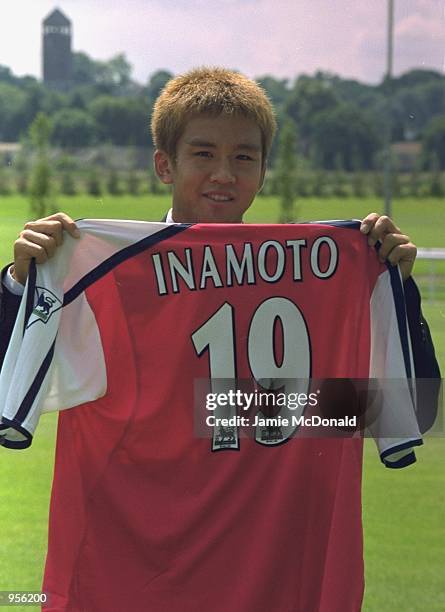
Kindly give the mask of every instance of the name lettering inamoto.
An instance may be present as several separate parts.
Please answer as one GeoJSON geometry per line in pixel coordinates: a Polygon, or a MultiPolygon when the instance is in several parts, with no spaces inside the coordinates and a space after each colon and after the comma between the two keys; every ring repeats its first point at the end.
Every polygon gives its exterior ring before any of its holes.
{"type": "Polygon", "coordinates": [[[303,257],[307,258],[308,268],[315,277],[325,280],[333,276],[338,266],[339,254],[337,245],[331,237],[321,236],[308,245],[306,239],[298,239],[286,240],[284,244],[274,240],[264,241],[255,252],[250,242],[239,245],[225,244],[224,261],[218,260],[210,245],[206,245],[200,254],[188,247],[183,249],[181,255],[177,249],[162,253],[153,253],[152,258],[159,296],[171,293],[177,293],[184,289],[194,290],[205,289],[210,286],[217,288],[256,284],[258,279],[271,283],[278,282],[287,271],[295,282],[303,281],[303,257]],[[320,262],[323,253],[325,259],[322,266],[320,262]]]}

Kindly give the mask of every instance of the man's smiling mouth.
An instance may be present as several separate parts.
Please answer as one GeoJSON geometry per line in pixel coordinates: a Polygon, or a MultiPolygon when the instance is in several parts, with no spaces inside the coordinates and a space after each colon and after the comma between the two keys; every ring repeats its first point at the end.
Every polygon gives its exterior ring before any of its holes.
{"type": "Polygon", "coordinates": [[[202,194],[207,198],[215,202],[223,202],[232,201],[234,198],[234,196],[229,194],[212,192],[202,194]]]}

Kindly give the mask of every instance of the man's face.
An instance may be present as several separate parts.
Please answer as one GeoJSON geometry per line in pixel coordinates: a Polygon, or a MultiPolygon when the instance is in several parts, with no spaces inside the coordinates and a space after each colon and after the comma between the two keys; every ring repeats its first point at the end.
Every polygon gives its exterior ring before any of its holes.
{"type": "Polygon", "coordinates": [[[190,120],[177,144],[176,159],[172,160],[168,155],[161,151],[155,152],[155,168],[162,182],[173,185],[173,218],[175,222],[237,223],[242,221],[243,214],[249,207],[262,184],[264,174],[260,128],[251,120],[243,117],[232,117],[220,116],[216,117],[200,116],[190,120]]]}

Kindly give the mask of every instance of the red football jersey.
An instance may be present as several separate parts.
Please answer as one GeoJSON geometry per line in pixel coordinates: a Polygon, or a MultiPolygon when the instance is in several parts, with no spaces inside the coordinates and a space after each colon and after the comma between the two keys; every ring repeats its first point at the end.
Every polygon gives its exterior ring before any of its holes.
{"type": "MultiPolygon", "coordinates": [[[[233,380],[280,380],[337,378],[366,379],[387,368],[392,377],[410,376],[411,361],[398,279],[381,264],[354,223],[265,226],[239,225],[234,226],[139,224],[135,237],[131,227],[112,222],[79,222],[83,239],[69,242],[71,271],[63,277],[61,263],[62,293],[44,276],[36,281],[33,312],[24,315],[27,332],[43,335],[60,315],[56,344],[49,340],[48,383],[44,395],[61,408],[76,406],[60,413],[49,529],[49,545],[43,590],[49,594],[51,610],[189,612],[204,609],[214,612],[302,611],[344,612],[360,610],[363,592],[363,564],[361,510],[362,441],[360,436],[327,438],[304,435],[305,427],[253,427],[245,436],[242,427],[209,428],[209,437],[197,434],[200,381],[212,379],[219,390],[233,380]],[[87,342],[76,354],[76,342],[87,342]],[[76,380],[82,381],[82,390],[76,390],[76,380]]],[[[26,408],[35,409],[30,393],[19,404],[20,421],[10,414],[3,421],[27,435],[26,408]]],[[[387,441],[381,457],[419,443],[414,426],[409,441],[387,441]]],[[[400,465],[413,461],[410,449],[397,458],[400,465]]],[[[34,384],[35,397],[46,373],[40,363],[40,381],[34,384]]]]}

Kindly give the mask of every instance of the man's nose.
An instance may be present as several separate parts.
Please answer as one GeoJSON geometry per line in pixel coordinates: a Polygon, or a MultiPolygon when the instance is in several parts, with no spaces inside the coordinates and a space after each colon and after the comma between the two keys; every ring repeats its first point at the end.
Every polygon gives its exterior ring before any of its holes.
{"type": "Polygon", "coordinates": [[[231,165],[230,160],[217,160],[213,169],[212,170],[210,180],[215,183],[227,184],[234,183],[236,179],[234,172],[231,165]]]}

